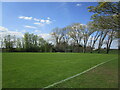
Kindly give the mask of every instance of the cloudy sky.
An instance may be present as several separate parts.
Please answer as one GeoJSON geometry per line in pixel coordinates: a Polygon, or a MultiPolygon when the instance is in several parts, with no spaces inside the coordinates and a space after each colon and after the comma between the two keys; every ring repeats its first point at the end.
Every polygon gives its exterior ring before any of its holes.
{"type": "Polygon", "coordinates": [[[93,13],[88,12],[87,6],[94,6],[98,4],[95,2],[67,2],[69,3],[63,2],[15,2],[3,2],[2,5],[2,26],[0,26],[0,30],[2,33],[3,34],[7,33],[14,34],[18,36],[24,36],[22,35],[26,32],[37,34],[40,35],[44,38],[49,38],[49,34],[53,28],[58,27],[64,27],[73,23],[77,23],[88,24],[86,23],[90,21],[90,18],[93,13]]]}
{"type": "Polygon", "coordinates": [[[12,31],[17,31],[22,33],[27,32],[38,34],[39,33],[45,34],[46,33],[50,33],[53,28],[58,27],[63,27],[72,23],[77,22],[84,24],[85,24],[90,20],[90,16],[93,14],[88,12],[87,7],[91,5],[96,5],[96,3],[85,3],[79,2],[81,3],[75,2],[77,3],[68,2],[70,3],[60,2],[40,2],[21,2],[11,3],[13,2],[7,3],[9,2],[5,3],[5,1],[2,5],[2,16],[3,14],[2,26],[12,31]]]}

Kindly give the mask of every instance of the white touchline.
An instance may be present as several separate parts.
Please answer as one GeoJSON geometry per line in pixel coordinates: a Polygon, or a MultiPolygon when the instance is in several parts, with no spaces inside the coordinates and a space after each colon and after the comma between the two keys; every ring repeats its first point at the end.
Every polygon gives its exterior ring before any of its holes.
{"type": "Polygon", "coordinates": [[[53,86],[61,83],[68,80],[78,76],[87,72],[99,66],[112,60],[117,59],[115,58],[113,59],[111,59],[109,60],[96,65],[82,72],[72,76],[65,79],[52,84],[45,87],[43,89],[52,87],[53,86]]]}

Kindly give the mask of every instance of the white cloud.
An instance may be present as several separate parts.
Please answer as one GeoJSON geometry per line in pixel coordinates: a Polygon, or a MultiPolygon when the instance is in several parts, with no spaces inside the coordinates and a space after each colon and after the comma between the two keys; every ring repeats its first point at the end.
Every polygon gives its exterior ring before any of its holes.
{"type": "Polygon", "coordinates": [[[43,24],[51,24],[52,22],[50,19],[50,17],[47,17],[47,19],[39,19],[35,18],[32,20],[37,21],[38,21],[38,22],[36,23],[33,24],[37,24],[41,25],[41,23],[43,24]],[[38,23],[39,22],[40,22],[40,23],[38,23]]]}
{"type": "Polygon", "coordinates": [[[0,32],[4,32],[8,31],[8,29],[4,27],[0,26],[0,32]]]}
{"type": "Polygon", "coordinates": [[[26,25],[25,27],[27,28],[36,29],[36,27],[32,26],[30,26],[26,25]]]}
{"type": "Polygon", "coordinates": [[[52,23],[48,18],[47,20],[41,19],[40,22],[44,24],[51,24],[52,23]]]}
{"type": "Polygon", "coordinates": [[[34,18],[34,21],[40,21],[40,19],[34,18]]]}
{"type": "Polygon", "coordinates": [[[77,4],[75,5],[77,6],[81,6],[83,5],[79,3],[77,4]]]}
{"type": "Polygon", "coordinates": [[[18,37],[23,37],[23,33],[21,32],[8,30],[7,28],[0,26],[0,38],[2,38],[7,35],[9,35],[14,36],[14,35],[18,37]]]}
{"type": "Polygon", "coordinates": [[[37,23],[33,23],[40,26],[44,26],[45,24],[44,23],[40,23],[36,22],[37,23]]]}
{"type": "Polygon", "coordinates": [[[40,33],[42,31],[38,30],[33,31],[36,33],[40,33]]]}
{"type": "Polygon", "coordinates": [[[18,37],[23,37],[24,36],[23,33],[14,31],[9,31],[8,34],[10,35],[14,35],[18,37]]]}
{"type": "Polygon", "coordinates": [[[32,17],[21,16],[17,18],[28,20],[32,20],[32,17]]]}
{"type": "MultiPolygon", "coordinates": [[[[47,24],[50,24],[53,23],[51,22],[56,20],[50,20],[52,19],[50,17],[47,17],[47,19],[41,19],[30,17],[22,16],[18,17],[21,19],[32,20],[37,21],[33,23],[40,26],[43,26],[47,24]]],[[[27,28],[35,28],[37,27],[29,26],[24,26],[27,28]]]]}
{"type": "Polygon", "coordinates": [[[41,19],[40,22],[44,23],[46,21],[43,19],[41,19]]]}
{"type": "Polygon", "coordinates": [[[50,18],[51,17],[47,17],[48,21],[50,18]]]}
{"type": "Polygon", "coordinates": [[[38,35],[40,36],[46,40],[49,40],[51,37],[51,35],[47,33],[42,33],[38,35]]]}
{"type": "Polygon", "coordinates": [[[43,26],[47,24],[51,24],[53,22],[49,20],[43,20],[43,19],[39,22],[35,22],[34,24],[41,26],[43,26]]]}
{"type": "Polygon", "coordinates": [[[50,20],[46,20],[46,24],[51,24],[52,22],[50,20]]]}

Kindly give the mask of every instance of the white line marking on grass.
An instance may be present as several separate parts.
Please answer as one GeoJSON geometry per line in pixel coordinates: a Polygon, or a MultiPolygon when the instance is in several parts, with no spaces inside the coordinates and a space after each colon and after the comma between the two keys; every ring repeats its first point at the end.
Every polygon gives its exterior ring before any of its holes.
{"type": "Polygon", "coordinates": [[[110,61],[116,59],[116,58],[112,59],[109,60],[96,65],[82,72],[72,76],[65,79],[52,84],[45,87],[43,89],[52,87],[53,86],[61,83],[68,80],[78,76],[87,72],[97,67],[110,61]]]}

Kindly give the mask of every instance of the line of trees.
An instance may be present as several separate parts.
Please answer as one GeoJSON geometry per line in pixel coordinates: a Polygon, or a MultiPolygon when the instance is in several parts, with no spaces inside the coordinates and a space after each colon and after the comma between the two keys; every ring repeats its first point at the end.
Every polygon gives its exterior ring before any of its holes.
{"type": "Polygon", "coordinates": [[[106,39],[105,44],[106,42],[107,53],[109,52],[111,44],[114,38],[118,38],[119,40],[120,32],[119,34],[120,24],[119,26],[120,20],[120,12],[119,8],[120,6],[120,2],[99,2],[97,6],[92,6],[88,7],[89,11],[89,12],[93,12],[95,14],[93,15],[92,16],[92,20],[94,21],[92,21],[95,27],[96,28],[97,28],[100,34],[100,38],[98,46],[98,53],[100,53],[100,50],[105,39],[106,39]]]}
{"type": "Polygon", "coordinates": [[[40,37],[37,35],[26,33],[25,33],[23,38],[18,38],[14,35],[15,36],[7,35],[5,36],[1,43],[1,47],[3,48],[3,51],[8,51],[13,52],[11,51],[18,52],[52,52],[53,45],[49,43],[41,37],[40,37]]]}
{"type": "Polygon", "coordinates": [[[89,11],[90,12],[94,13],[91,17],[92,21],[90,22],[86,25],[78,23],[74,23],[70,25],[63,28],[59,28],[57,27],[52,30],[52,33],[50,33],[51,37],[51,44],[50,42],[45,40],[37,35],[26,33],[25,33],[23,38],[16,38],[18,37],[8,35],[4,37],[3,41],[1,43],[1,47],[5,48],[2,50],[11,51],[15,51],[40,52],[81,52],[85,53],[86,52],[90,52],[92,53],[94,49],[96,44],[97,44],[97,49],[98,53],[100,53],[103,45],[107,46],[106,47],[106,53],[109,53],[110,48],[112,43],[114,39],[116,39],[120,40],[119,38],[120,34],[119,32],[120,24],[119,26],[120,20],[120,14],[119,10],[120,2],[99,2],[97,6],[92,6],[88,7],[89,11]]]}

